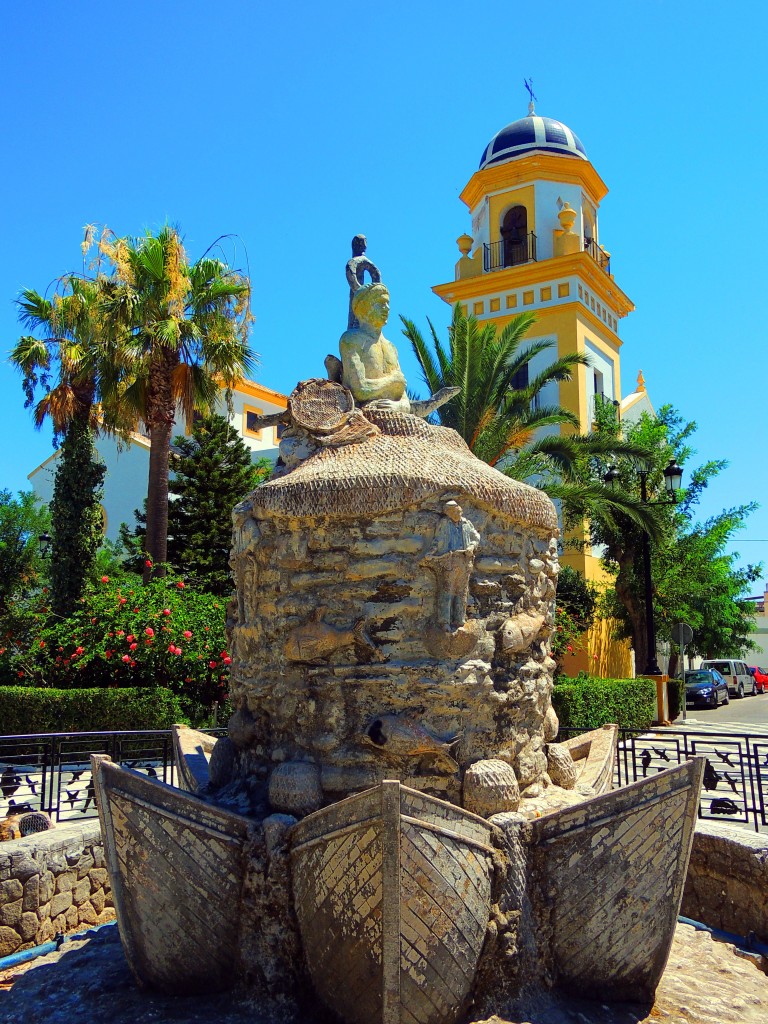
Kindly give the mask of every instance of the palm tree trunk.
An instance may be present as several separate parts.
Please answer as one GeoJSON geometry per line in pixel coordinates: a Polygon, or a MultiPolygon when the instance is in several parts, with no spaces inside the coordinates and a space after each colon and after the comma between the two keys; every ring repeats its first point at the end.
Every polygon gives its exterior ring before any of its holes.
{"type": "Polygon", "coordinates": [[[175,410],[172,387],[172,372],[178,360],[178,353],[166,350],[154,368],[151,376],[147,404],[147,424],[150,434],[150,448],[145,545],[149,564],[145,564],[143,578],[145,583],[154,577],[165,575],[167,556],[169,467],[170,444],[174,423],[175,410]]]}

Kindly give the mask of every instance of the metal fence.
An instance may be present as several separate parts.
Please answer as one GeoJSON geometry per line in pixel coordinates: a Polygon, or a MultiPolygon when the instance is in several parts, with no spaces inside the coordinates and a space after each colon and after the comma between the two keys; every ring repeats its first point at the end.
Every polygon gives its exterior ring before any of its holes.
{"type": "MultiPolygon", "coordinates": [[[[166,730],[66,733],[0,736],[0,818],[26,810],[43,810],[56,821],[80,820],[97,816],[89,760],[90,753],[106,754],[117,763],[172,784],[175,780],[171,732],[166,730]]],[[[621,729],[613,782],[617,788],[702,755],[707,761],[699,813],[700,818],[738,823],[759,830],[768,828],[768,736],[666,729],[655,732],[621,729]]],[[[574,735],[584,730],[562,729],[561,736],[574,735]]],[[[205,730],[213,735],[225,735],[225,728],[205,730]]]]}
{"type": "MultiPolygon", "coordinates": [[[[115,762],[167,783],[174,782],[173,746],[170,730],[143,730],[123,732],[111,731],[0,736],[0,818],[27,810],[44,810],[56,821],[73,821],[97,816],[89,758],[91,753],[106,754],[115,762]]],[[[225,729],[208,730],[214,734],[223,734],[225,729]]]]}
{"type": "MultiPolygon", "coordinates": [[[[758,831],[767,827],[766,807],[768,803],[768,736],[710,731],[700,732],[685,730],[664,729],[657,732],[621,729],[617,759],[614,772],[614,786],[619,787],[648,777],[700,755],[707,760],[699,809],[699,818],[737,823],[751,827],[758,831]]],[[[561,735],[574,735],[584,731],[563,729],[561,735]]]]}

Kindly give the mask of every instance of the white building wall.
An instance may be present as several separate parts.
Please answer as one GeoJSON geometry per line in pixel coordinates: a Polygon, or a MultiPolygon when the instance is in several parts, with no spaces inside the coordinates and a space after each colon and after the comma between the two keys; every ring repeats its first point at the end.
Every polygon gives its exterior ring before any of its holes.
{"type": "MultiPolygon", "coordinates": [[[[142,508],[147,493],[149,464],[149,439],[138,435],[132,443],[119,446],[114,438],[98,437],[95,446],[99,456],[106,466],[102,503],[106,519],[105,536],[111,540],[118,540],[120,524],[125,521],[131,527],[135,525],[134,510],[142,508]]],[[[278,457],[276,427],[263,428],[259,436],[245,434],[245,414],[248,409],[260,411],[265,414],[279,412],[285,407],[270,397],[256,398],[239,391],[233,394],[232,412],[228,414],[223,397],[217,412],[226,416],[251,450],[253,461],[265,457],[274,462],[278,457]]],[[[56,471],[59,461],[59,451],[28,475],[33,490],[44,502],[51,503],[56,471]]],[[[179,412],[173,436],[185,433],[184,419],[179,412]]]]}

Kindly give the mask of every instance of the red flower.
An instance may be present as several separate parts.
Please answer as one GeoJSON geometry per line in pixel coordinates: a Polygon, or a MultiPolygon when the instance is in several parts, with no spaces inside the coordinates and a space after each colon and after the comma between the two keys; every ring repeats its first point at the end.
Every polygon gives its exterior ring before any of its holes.
{"type": "Polygon", "coordinates": [[[229,656],[225,656],[223,659],[223,663],[226,665],[230,665],[232,660],[229,656]]]}
{"type": "Polygon", "coordinates": [[[145,566],[151,568],[152,566],[152,562],[150,559],[146,559],[145,562],[145,566]]]}
{"type": "Polygon", "coordinates": [[[122,630],[117,630],[116,633],[117,636],[121,636],[125,635],[124,631],[122,630]]]}
{"type": "Polygon", "coordinates": [[[108,583],[109,581],[109,577],[105,575],[101,577],[101,582],[104,583],[108,583]]]}
{"type": "Polygon", "coordinates": [[[176,585],[178,589],[184,589],[185,585],[183,581],[178,581],[176,585]]]}
{"type": "Polygon", "coordinates": [[[170,608],[166,608],[164,609],[163,610],[163,614],[167,616],[171,616],[171,612],[170,608]]]}
{"type": "Polygon", "coordinates": [[[131,659],[130,655],[126,654],[124,655],[123,655],[121,660],[125,663],[130,663],[131,659]]]}
{"type": "Polygon", "coordinates": [[[80,646],[78,646],[75,651],[75,655],[79,656],[83,654],[84,652],[84,648],[80,646]]]}
{"type": "Polygon", "coordinates": [[[572,645],[568,644],[566,649],[570,653],[574,652],[573,651],[573,649],[572,645]]]}
{"type": "Polygon", "coordinates": [[[112,655],[112,650],[105,650],[105,658],[109,659],[112,655]]]}
{"type": "Polygon", "coordinates": [[[45,641],[41,640],[39,644],[39,646],[41,649],[45,647],[45,641]]]}
{"type": "Polygon", "coordinates": [[[147,636],[152,637],[154,636],[154,631],[152,627],[147,627],[144,632],[147,636]]]}
{"type": "Polygon", "coordinates": [[[183,635],[186,639],[190,639],[193,635],[191,631],[186,629],[183,633],[183,635]]]}
{"type": "Polygon", "coordinates": [[[135,614],[138,614],[140,610],[138,607],[135,607],[133,611],[134,611],[135,614]]]}
{"type": "Polygon", "coordinates": [[[19,678],[23,678],[24,676],[24,672],[20,670],[18,672],[18,676],[19,678]]]}
{"type": "Polygon", "coordinates": [[[119,604],[122,605],[126,603],[127,603],[127,598],[123,597],[120,597],[119,600],[119,604]]]}
{"type": "Polygon", "coordinates": [[[130,644],[129,649],[131,651],[137,649],[138,645],[136,642],[130,644]]]}
{"type": "Polygon", "coordinates": [[[131,643],[135,638],[133,634],[129,634],[126,638],[127,643],[131,643]]]}
{"type": "Polygon", "coordinates": [[[214,670],[217,666],[217,662],[212,660],[209,663],[209,668],[214,670]]]}

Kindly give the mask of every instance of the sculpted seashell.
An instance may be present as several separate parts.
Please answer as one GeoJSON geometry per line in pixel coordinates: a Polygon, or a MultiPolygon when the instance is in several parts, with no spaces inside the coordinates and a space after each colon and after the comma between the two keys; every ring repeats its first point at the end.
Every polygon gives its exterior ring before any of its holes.
{"type": "Polygon", "coordinates": [[[547,753],[547,772],[553,784],[564,789],[574,789],[578,776],[578,770],[569,749],[565,745],[549,743],[547,753]]]}
{"type": "Polygon", "coordinates": [[[477,761],[466,771],[463,782],[463,805],[467,810],[486,818],[499,813],[516,810],[519,806],[520,798],[518,782],[514,770],[507,762],[495,759],[477,761]]]}
{"type": "Polygon", "coordinates": [[[301,816],[307,815],[322,805],[322,792],[319,770],[316,765],[306,762],[287,762],[277,766],[272,772],[269,780],[268,795],[270,805],[276,811],[301,816]]]}

